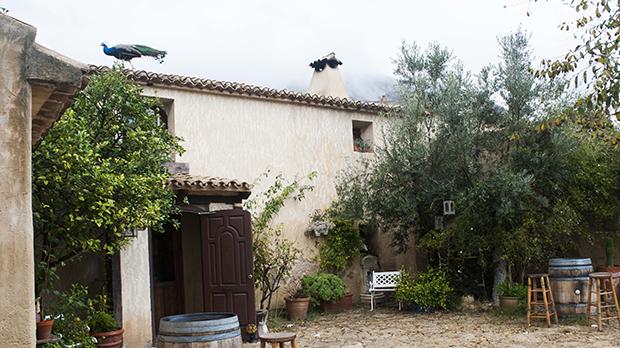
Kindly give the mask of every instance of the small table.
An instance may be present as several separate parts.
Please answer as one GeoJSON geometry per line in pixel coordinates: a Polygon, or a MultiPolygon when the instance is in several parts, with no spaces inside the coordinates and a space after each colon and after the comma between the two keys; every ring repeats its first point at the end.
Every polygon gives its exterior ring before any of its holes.
{"type": "Polygon", "coordinates": [[[278,332],[276,333],[265,333],[260,336],[260,343],[261,341],[260,347],[265,348],[267,343],[271,343],[271,348],[277,348],[279,344],[279,348],[284,348],[286,342],[290,342],[291,348],[296,348],[296,343],[295,341],[296,337],[296,333],[284,332],[278,332]]]}

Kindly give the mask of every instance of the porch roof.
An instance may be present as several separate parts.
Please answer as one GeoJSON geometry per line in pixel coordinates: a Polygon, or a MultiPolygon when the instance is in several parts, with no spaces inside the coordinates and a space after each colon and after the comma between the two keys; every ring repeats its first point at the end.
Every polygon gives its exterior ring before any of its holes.
{"type": "Polygon", "coordinates": [[[252,189],[252,185],[246,182],[237,180],[218,177],[204,176],[185,174],[174,174],[169,180],[169,187],[175,191],[200,195],[242,196],[246,197],[250,195],[252,189]]]}

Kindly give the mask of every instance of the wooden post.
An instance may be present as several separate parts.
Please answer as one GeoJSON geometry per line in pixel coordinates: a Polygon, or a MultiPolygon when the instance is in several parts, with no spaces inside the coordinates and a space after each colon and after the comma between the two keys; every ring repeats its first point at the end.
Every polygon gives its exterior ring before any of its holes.
{"type": "Polygon", "coordinates": [[[586,320],[589,324],[590,319],[590,315],[592,298],[592,278],[589,277],[588,279],[587,290],[586,297],[587,295],[586,314],[586,320]]]}
{"type": "Polygon", "coordinates": [[[601,280],[598,278],[596,278],[596,286],[597,290],[596,293],[597,309],[597,313],[598,331],[602,331],[602,323],[601,302],[601,280]]]}
{"type": "Polygon", "coordinates": [[[527,318],[528,328],[531,324],[531,305],[532,285],[532,280],[529,276],[528,278],[528,282],[527,299],[527,318]]]}
{"type": "Polygon", "coordinates": [[[544,277],[540,277],[541,285],[543,296],[543,302],[545,307],[545,311],[546,319],[548,327],[551,327],[551,322],[548,304],[547,298],[547,294],[544,277]]]}
{"type": "Polygon", "coordinates": [[[550,294],[551,303],[553,308],[554,314],[554,316],[556,324],[559,324],[557,310],[553,294],[553,290],[551,287],[549,277],[547,276],[546,278],[547,284],[549,288],[550,294]]]}

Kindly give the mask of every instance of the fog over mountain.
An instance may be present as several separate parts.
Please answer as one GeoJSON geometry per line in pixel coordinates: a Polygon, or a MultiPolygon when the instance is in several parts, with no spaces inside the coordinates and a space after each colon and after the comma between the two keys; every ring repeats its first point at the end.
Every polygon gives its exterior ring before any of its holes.
{"type": "MultiPolygon", "coordinates": [[[[383,96],[387,96],[389,101],[396,101],[398,96],[396,89],[396,79],[390,76],[384,75],[377,75],[351,74],[343,73],[342,76],[350,98],[355,100],[370,101],[377,101],[383,96]]],[[[308,80],[304,82],[297,80],[289,82],[285,88],[289,90],[303,93],[307,92],[310,79],[310,74],[308,80]]]]}

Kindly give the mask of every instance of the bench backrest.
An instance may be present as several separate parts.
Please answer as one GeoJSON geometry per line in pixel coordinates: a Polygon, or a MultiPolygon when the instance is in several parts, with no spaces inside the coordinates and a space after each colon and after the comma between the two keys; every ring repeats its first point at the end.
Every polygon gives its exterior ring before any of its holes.
{"type": "Polygon", "coordinates": [[[377,289],[386,288],[395,288],[397,285],[397,281],[400,275],[400,271],[382,272],[377,272],[373,271],[372,275],[371,288],[377,289]]]}

